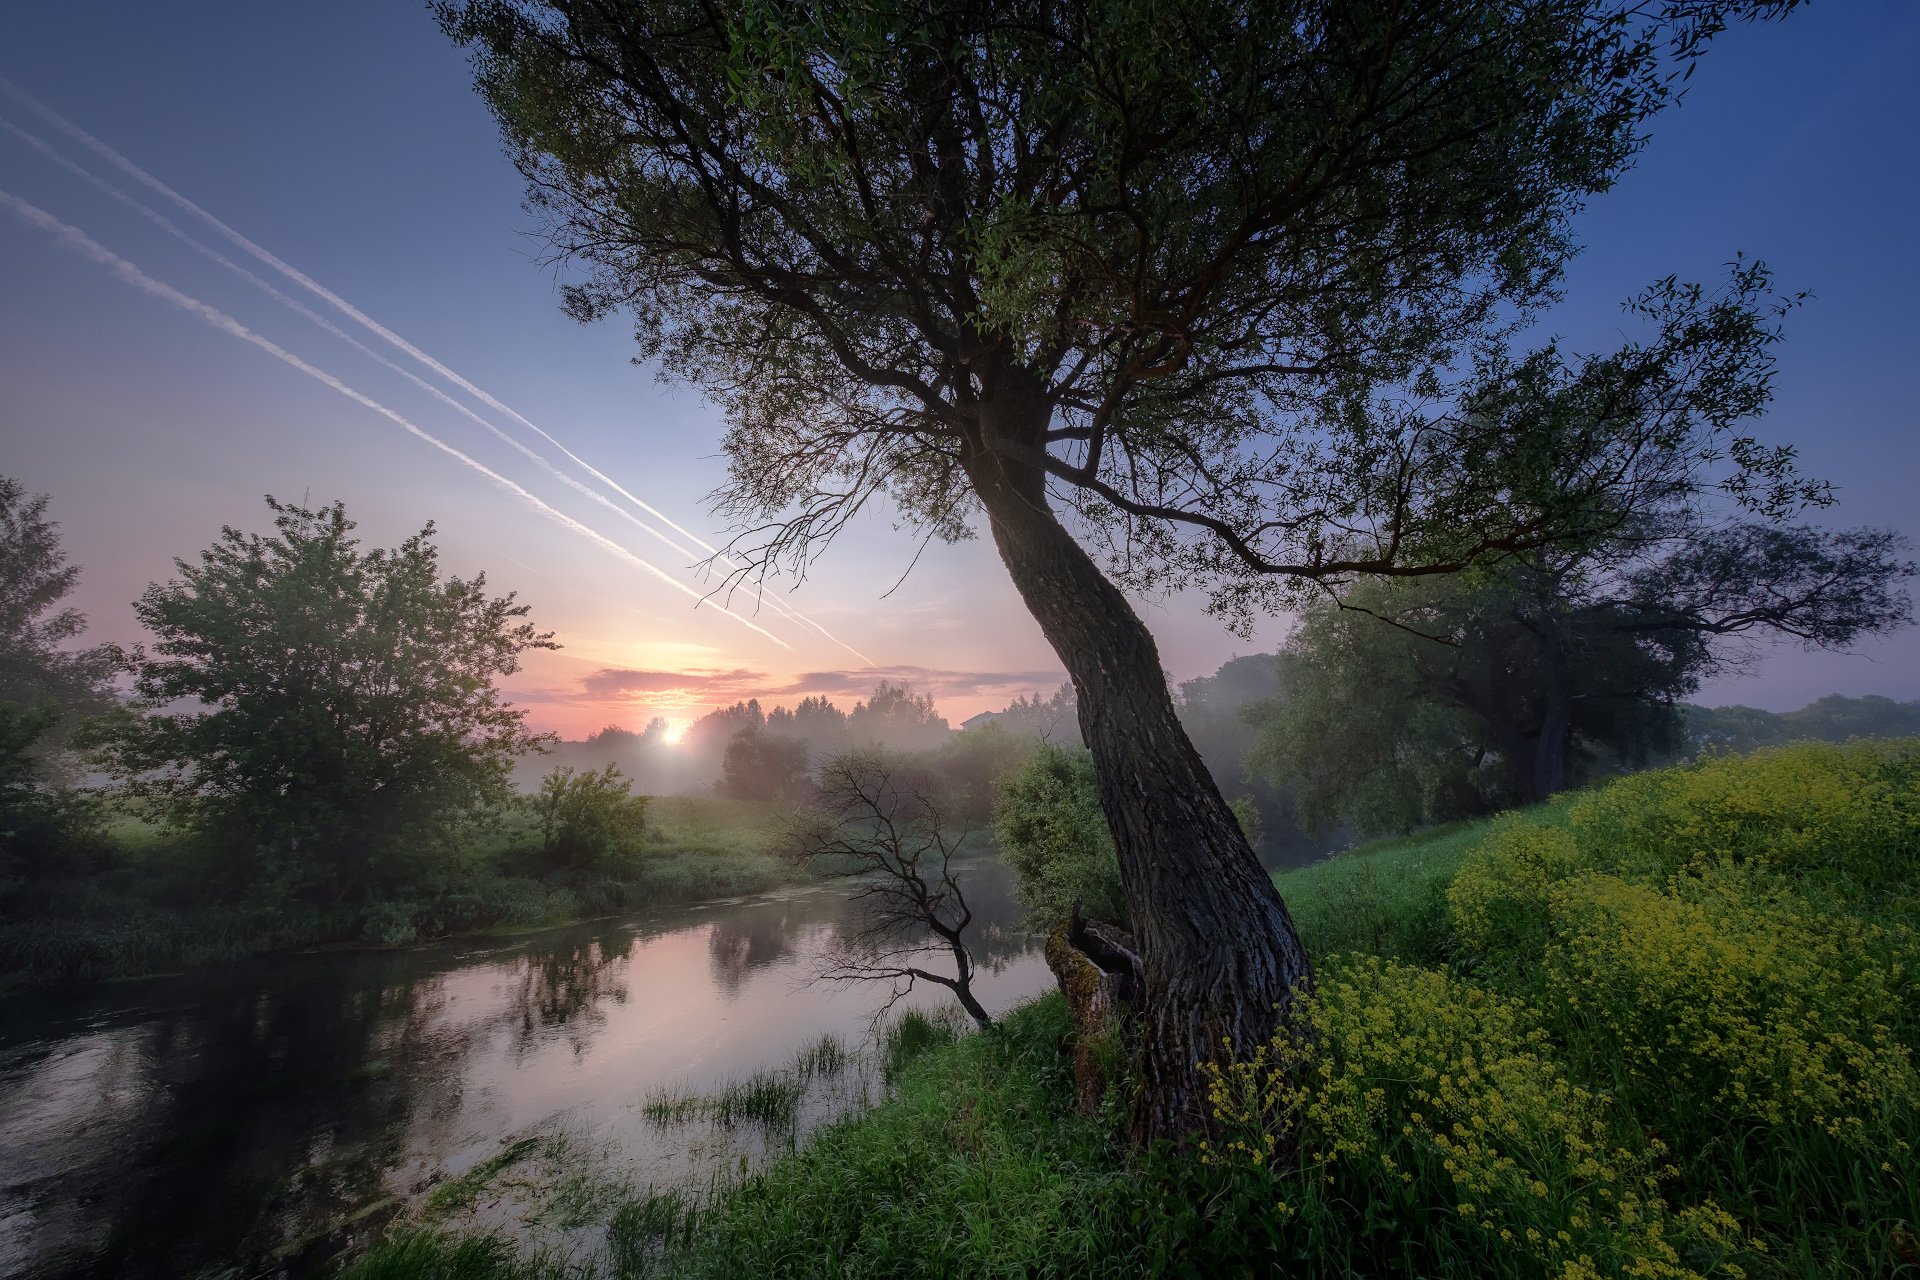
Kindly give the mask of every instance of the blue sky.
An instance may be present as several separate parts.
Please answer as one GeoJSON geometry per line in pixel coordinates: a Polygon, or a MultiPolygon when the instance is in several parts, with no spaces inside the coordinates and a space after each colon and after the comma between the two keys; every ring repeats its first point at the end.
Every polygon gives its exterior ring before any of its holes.
{"type": "MultiPolygon", "coordinates": [[[[512,682],[539,722],[571,732],[663,712],[680,719],[750,692],[827,691],[848,700],[883,675],[915,678],[956,719],[1058,681],[1058,666],[984,542],[931,550],[893,593],[914,552],[879,513],[852,531],[786,599],[846,644],[765,608],[750,617],[775,639],[717,613],[299,370],[139,289],[10,211],[0,209],[0,470],[52,495],[98,636],[137,640],[129,604],[142,587],[212,540],[222,524],[262,525],[261,494],[344,500],[370,540],[389,543],[434,518],[449,567],[518,592],[565,644],[512,682]],[[682,685],[607,697],[586,682],[602,670],[691,672],[682,685]]],[[[722,479],[719,419],[697,396],[630,364],[631,334],[617,321],[584,328],[564,319],[492,123],[425,7],[385,0],[289,6],[204,0],[189,6],[69,0],[10,12],[0,74],[545,429],[616,481],[709,541],[721,540],[700,499],[722,479]]],[[[1817,299],[1791,319],[1776,404],[1759,433],[1798,445],[1805,466],[1840,487],[1833,523],[1894,525],[1917,535],[1920,298],[1919,7],[1901,0],[1816,4],[1784,24],[1731,31],[1698,70],[1686,105],[1661,119],[1640,165],[1580,219],[1584,251],[1549,324],[1576,348],[1603,349],[1620,340],[1620,300],[1662,274],[1713,279],[1736,251],[1767,259],[1784,289],[1812,289],[1817,299]]],[[[443,404],[281,306],[0,130],[0,187],[370,397],[681,581],[689,560],[560,484],[443,404]]],[[[1788,708],[1830,691],[1920,697],[1920,641],[1911,633],[1847,657],[1776,651],[1744,679],[1710,686],[1705,699],[1788,708]]],[[[1284,619],[1239,642],[1179,597],[1143,604],[1176,680],[1279,640],[1284,619]]],[[[30,131],[214,244],[217,238],[3,95],[0,120],[30,131]]]]}

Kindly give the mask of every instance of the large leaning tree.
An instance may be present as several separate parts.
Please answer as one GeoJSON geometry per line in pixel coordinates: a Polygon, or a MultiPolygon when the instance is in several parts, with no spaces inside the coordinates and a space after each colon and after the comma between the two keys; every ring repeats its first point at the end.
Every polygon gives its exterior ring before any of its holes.
{"type": "Polygon", "coordinates": [[[704,388],[727,413],[730,478],[720,498],[755,566],[796,569],[865,505],[883,497],[930,537],[964,538],[982,513],[1015,585],[1071,676],[1146,962],[1138,1133],[1178,1136],[1205,1122],[1199,1063],[1270,1035],[1311,973],[1288,914],[1178,722],[1153,642],[1122,589],[1206,583],[1218,608],[1241,621],[1316,583],[1335,589],[1352,575],[1438,573],[1555,540],[1579,512],[1516,519],[1471,466],[1476,457],[1526,446],[1495,421],[1415,415],[1392,392],[1443,399],[1446,373],[1553,294],[1576,209],[1625,171],[1687,64],[1728,21],[1783,12],[1793,0],[1263,0],[1079,0],[710,5],[689,0],[448,0],[436,9],[447,32],[472,51],[478,88],[498,118],[560,258],[584,268],[567,301],[582,319],[630,309],[643,357],[704,388]]]}

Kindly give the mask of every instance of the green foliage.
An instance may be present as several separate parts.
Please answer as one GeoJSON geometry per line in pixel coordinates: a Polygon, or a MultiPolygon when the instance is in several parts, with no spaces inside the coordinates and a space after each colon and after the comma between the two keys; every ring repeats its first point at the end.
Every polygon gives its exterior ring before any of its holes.
{"type": "Polygon", "coordinates": [[[82,873],[98,855],[104,838],[104,813],[101,805],[92,797],[47,780],[38,746],[60,722],[60,712],[50,705],[30,710],[10,702],[0,702],[0,895],[16,877],[31,882],[53,875],[82,873]]]}
{"type": "Polygon", "coordinates": [[[809,748],[805,741],[773,734],[751,726],[738,730],[727,742],[723,758],[723,790],[731,797],[747,800],[784,800],[798,797],[805,790],[809,748]]]}
{"type": "Polygon", "coordinates": [[[49,783],[69,781],[77,769],[68,749],[71,736],[88,718],[109,712],[116,703],[110,680],[124,665],[125,655],[113,644],[77,650],[70,645],[85,630],[85,616],[61,603],[78,585],[79,567],[67,564],[56,523],[47,518],[48,497],[29,494],[18,480],[0,475],[0,704],[13,706],[17,715],[47,717],[27,746],[36,776],[49,783]]]}
{"type": "Polygon", "coordinates": [[[631,783],[611,763],[603,769],[578,771],[566,766],[556,767],[542,781],[539,792],[526,802],[539,821],[542,857],[551,866],[578,872],[620,866],[631,861],[638,852],[645,829],[648,797],[630,795],[631,783]]]}
{"type": "Polygon", "coordinates": [[[1050,997],[1011,1013],[997,1030],[925,1047],[898,1076],[895,1094],[877,1109],[814,1134],[804,1148],[727,1192],[706,1211],[690,1244],[668,1258],[667,1273],[686,1276],[882,1277],[915,1276],[1026,1277],[1138,1276],[1154,1270],[1128,1244],[1137,1232],[1125,1213],[1139,1186],[1123,1169],[1123,1146],[1110,1127],[1073,1112],[1070,1068],[1057,1049],[1070,1024],[1061,1000],[1050,997]]]}
{"type": "Polygon", "coordinates": [[[1423,697],[1419,672],[1411,661],[1427,643],[1384,624],[1331,609],[1308,610],[1279,658],[1279,694],[1245,707],[1242,714],[1261,734],[1246,756],[1246,770],[1276,785],[1295,785],[1299,817],[1311,829],[1322,830],[1345,821],[1368,832],[1407,832],[1423,824],[1485,814],[1496,802],[1462,713],[1423,697]]]}
{"type": "Polygon", "coordinates": [[[1084,748],[1043,744],[1025,766],[1003,779],[994,812],[994,829],[1004,857],[1019,875],[1019,898],[1035,928],[1043,932],[1068,917],[1076,901],[1090,917],[1124,925],[1129,918],[1109,826],[1100,802],[1091,754],[1084,748]]]}
{"type": "Polygon", "coordinates": [[[1881,738],[1920,736],[1920,702],[1898,702],[1882,696],[1849,697],[1831,694],[1793,712],[1775,713],[1744,706],[1709,708],[1690,704],[1682,708],[1688,741],[1694,749],[1739,754],[1760,748],[1810,740],[1840,742],[1856,737],[1881,738]]]}
{"type": "MultiPolygon", "coordinates": [[[[1675,703],[1727,662],[1726,637],[1764,631],[1835,649],[1911,622],[1902,539],[1878,531],[1832,532],[1769,525],[1698,529],[1681,496],[1656,485],[1654,494],[1622,493],[1618,524],[1575,545],[1521,556],[1494,570],[1412,581],[1372,580],[1307,611],[1282,652],[1282,694],[1248,711],[1264,732],[1251,766],[1278,783],[1298,782],[1308,817],[1385,830],[1474,816],[1537,800],[1628,767],[1681,754],[1683,719],[1675,703]]],[[[1720,736],[1747,739],[1746,725],[1728,723],[1720,736]]],[[[1692,721],[1707,733],[1710,713],[1695,712],[1692,721]]]]}
{"type": "MultiPolygon", "coordinates": [[[[1914,816],[1920,797],[1911,742],[1796,747],[1631,777],[1540,814],[1514,816],[1488,828],[1444,893],[1454,934],[1444,954],[1451,971],[1325,952],[1306,1039],[1279,1038],[1216,1075],[1214,1104],[1223,1133],[1209,1155],[1216,1193],[1286,1221],[1273,1236],[1274,1257],[1340,1258],[1338,1273],[1519,1276],[1879,1275],[1897,1272],[1920,1173],[1920,1006],[1913,983],[1920,943],[1912,924],[1920,859],[1914,816]],[[1290,1130],[1301,1144],[1290,1160],[1279,1143],[1290,1130]]],[[[1390,870],[1406,850],[1382,851],[1390,870]]]]}
{"type": "Polygon", "coordinates": [[[646,908],[763,892],[795,881],[800,872],[767,851],[786,809],[707,796],[657,797],[637,856],[618,864],[564,873],[542,863],[536,819],[516,809],[490,839],[464,849],[458,870],[390,888],[376,898],[355,903],[232,901],[213,899],[206,890],[203,859],[188,836],[123,816],[84,849],[87,872],[13,886],[0,919],[0,990],[45,987],[174,971],[276,950],[343,942],[403,945],[423,939],[502,927],[546,925],[646,908]]]}
{"type": "Polygon", "coordinates": [[[967,823],[990,823],[1003,780],[1027,764],[1033,757],[1042,739],[997,720],[953,735],[939,749],[929,766],[941,785],[945,802],[955,817],[967,823]]]}
{"type": "MultiPolygon", "coordinates": [[[[477,84],[550,221],[554,245],[585,268],[567,303],[581,319],[631,308],[644,355],[718,395],[730,421],[728,510],[767,529],[763,558],[803,557],[879,494],[935,536],[964,537],[985,475],[1059,486],[1128,581],[1218,585],[1215,606],[1242,620],[1283,598],[1292,579],[1391,561],[1472,559],[1550,531],[1508,503],[1516,483],[1480,483],[1491,459],[1538,459],[1539,396],[1516,395],[1431,431],[1377,409],[1374,394],[1407,384],[1432,401],[1448,362],[1499,333],[1496,317],[1546,301],[1571,250],[1570,213],[1618,178],[1674,91],[1673,74],[1732,18],[1783,13],[1793,0],[1718,0],[1611,8],[1534,0],[1347,15],[1319,6],[1118,1],[1040,10],[983,3],[931,13],[912,4],[707,9],[637,0],[589,9],[534,0],[446,0],[435,7],[448,33],[473,51],[477,84]],[[990,472],[972,473],[960,441],[979,429],[1006,439],[990,472]],[[1329,546],[1332,528],[1377,534],[1329,546]]],[[[1684,402],[1628,359],[1580,383],[1585,403],[1684,402]]],[[[1744,442],[1733,451],[1765,484],[1780,456],[1744,442]]],[[[1716,441],[1738,412],[1695,424],[1716,441]]],[[[1627,468],[1639,451],[1629,443],[1607,460],[1627,468]]]]}
{"type": "Polygon", "coordinates": [[[132,790],[178,823],[227,848],[249,888],[271,896],[349,898],[415,879],[447,849],[453,831],[505,803],[512,759],[544,743],[502,699],[494,678],[516,672],[522,651],[556,646],[524,620],[528,607],[487,595],[485,578],[441,578],[431,525],[393,549],[361,550],[340,504],[311,510],[268,499],[277,532],[267,537],[230,528],[194,563],[176,560],[177,578],[150,586],[136,605],[136,615],[157,640],[137,663],[141,717],[126,724],[105,752],[132,790]]]}

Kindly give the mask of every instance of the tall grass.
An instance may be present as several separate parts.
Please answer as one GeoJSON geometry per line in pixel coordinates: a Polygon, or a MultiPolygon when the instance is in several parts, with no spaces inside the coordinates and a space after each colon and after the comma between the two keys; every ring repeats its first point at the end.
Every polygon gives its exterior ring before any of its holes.
{"type": "Polygon", "coordinates": [[[642,1103],[641,1112],[651,1122],[662,1127],[704,1122],[726,1129],[749,1123],[770,1131],[791,1129],[797,1119],[799,1104],[805,1094],[807,1082],[792,1071],[760,1071],[740,1080],[728,1081],[712,1093],[698,1094],[671,1087],[656,1090],[642,1103]]]}

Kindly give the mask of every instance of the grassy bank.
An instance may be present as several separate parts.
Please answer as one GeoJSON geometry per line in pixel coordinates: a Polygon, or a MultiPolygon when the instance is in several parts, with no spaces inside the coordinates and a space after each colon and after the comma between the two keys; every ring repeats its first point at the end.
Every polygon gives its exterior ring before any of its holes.
{"type": "Polygon", "coordinates": [[[367,1255],[354,1276],[1137,1276],[1146,1274],[1485,1277],[1920,1277],[1920,1082],[1913,1059],[1920,1042],[1920,744],[1795,747],[1640,776],[1538,811],[1372,847],[1280,879],[1320,966],[1309,1041],[1243,1047],[1215,1075],[1210,1144],[1192,1153],[1131,1152],[1120,1139],[1116,1105],[1091,1118],[1072,1111],[1064,1010],[1052,996],[1016,1012],[997,1030],[931,1046],[899,1078],[889,1099],[693,1210],[681,1204],[652,1236],[632,1224],[600,1258],[526,1260],[497,1240],[439,1235],[418,1222],[367,1255]]]}
{"type": "Polygon", "coordinates": [[[430,881],[349,904],[281,903],[218,899],[185,843],[160,829],[124,816],[110,826],[102,856],[89,873],[9,893],[0,923],[0,993],[73,983],[130,978],[175,971],[273,951],[333,944],[392,946],[493,928],[557,924],[633,910],[762,892],[801,880],[807,874],[767,852],[785,811],[780,807],[697,795],[655,798],[644,840],[636,855],[591,874],[561,874],[542,869],[535,854],[536,834],[527,815],[515,813],[475,839],[459,862],[430,881]]]}

